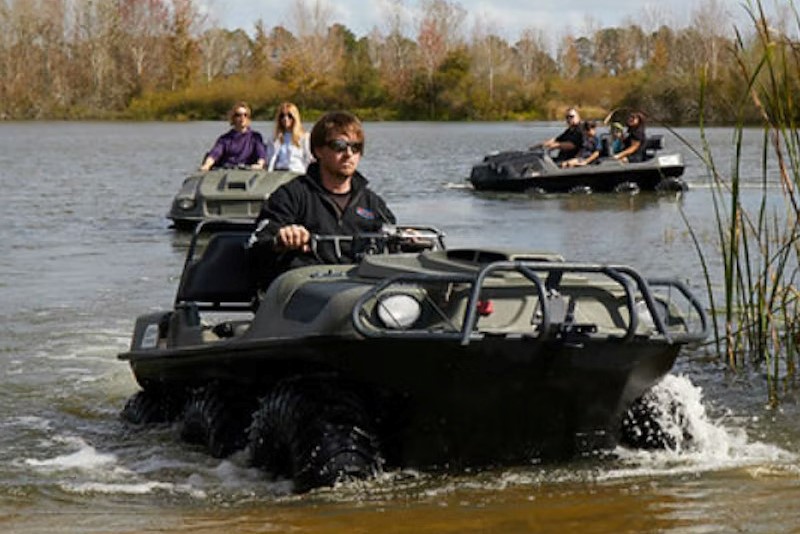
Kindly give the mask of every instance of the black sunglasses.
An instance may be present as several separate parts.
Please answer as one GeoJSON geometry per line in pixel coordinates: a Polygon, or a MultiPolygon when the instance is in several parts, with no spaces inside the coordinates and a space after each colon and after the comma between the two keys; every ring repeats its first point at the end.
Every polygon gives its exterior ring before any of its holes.
{"type": "Polygon", "coordinates": [[[355,141],[351,142],[343,139],[334,139],[326,142],[326,146],[330,149],[338,153],[344,153],[349,147],[354,154],[360,154],[363,149],[363,142],[359,142],[355,141]]]}
{"type": "Polygon", "coordinates": [[[288,113],[280,113],[279,115],[279,119],[282,119],[287,117],[293,120],[294,120],[294,118],[292,114],[288,113]]]}
{"type": "Polygon", "coordinates": [[[234,117],[247,117],[250,115],[246,112],[236,112],[235,114],[234,112],[234,117]]]}

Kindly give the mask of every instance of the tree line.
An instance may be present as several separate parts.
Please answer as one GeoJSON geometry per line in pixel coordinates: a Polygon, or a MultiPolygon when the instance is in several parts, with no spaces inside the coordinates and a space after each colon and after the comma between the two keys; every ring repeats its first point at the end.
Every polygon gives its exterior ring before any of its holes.
{"type": "MultiPolygon", "coordinates": [[[[291,24],[271,26],[261,18],[249,29],[228,29],[218,26],[197,0],[3,0],[0,4],[0,119],[86,118],[167,119],[219,119],[236,99],[248,100],[258,118],[268,118],[277,102],[292,100],[307,114],[338,108],[352,109],[366,119],[415,120],[474,120],[547,119],[559,116],[566,105],[574,105],[599,118],[615,108],[639,108],[660,122],[672,124],[756,122],[759,118],[756,106],[740,106],[748,98],[742,81],[743,63],[760,56],[762,43],[741,29],[734,30],[720,0],[706,0],[692,15],[690,24],[678,28],[659,21],[656,15],[644,12],[638,21],[614,27],[599,27],[588,22],[582,33],[566,32],[555,39],[539,28],[525,29],[513,42],[501,36],[489,21],[467,24],[468,12],[455,0],[419,0],[416,16],[410,16],[404,0],[389,0],[383,7],[382,27],[359,37],[341,23],[333,22],[325,1],[294,0],[290,7],[291,24]]],[[[796,55],[800,45],[781,31],[781,20],[791,20],[788,6],[774,18],[778,45],[796,55]]],[[[785,72],[787,88],[797,88],[798,71],[785,72]]],[[[760,4],[742,9],[759,10],[760,4]]]]}

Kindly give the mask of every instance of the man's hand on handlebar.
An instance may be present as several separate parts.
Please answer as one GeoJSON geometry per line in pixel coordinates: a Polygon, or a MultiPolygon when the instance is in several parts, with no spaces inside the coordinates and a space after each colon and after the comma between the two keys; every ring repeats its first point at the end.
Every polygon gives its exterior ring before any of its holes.
{"type": "Polygon", "coordinates": [[[416,252],[433,248],[435,242],[430,237],[426,236],[421,232],[413,228],[400,228],[400,235],[401,239],[400,244],[400,250],[407,252],[416,252]]]}
{"type": "Polygon", "coordinates": [[[281,227],[275,237],[276,248],[290,250],[300,250],[304,252],[310,252],[311,248],[310,246],[311,234],[308,229],[301,225],[292,224],[281,227]]]}
{"type": "Polygon", "coordinates": [[[274,249],[278,251],[294,250],[316,255],[318,245],[322,242],[331,243],[338,258],[342,253],[342,245],[346,243],[346,248],[353,257],[360,255],[400,252],[418,252],[429,249],[436,249],[444,246],[441,242],[441,235],[438,230],[420,227],[397,227],[390,225],[386,225],[378,231],[372,233],[368,232],[354,235],[329,235],[313,234],[304,226],[297,224],[290,224],[279,228],[273,239],[274,249]]]}

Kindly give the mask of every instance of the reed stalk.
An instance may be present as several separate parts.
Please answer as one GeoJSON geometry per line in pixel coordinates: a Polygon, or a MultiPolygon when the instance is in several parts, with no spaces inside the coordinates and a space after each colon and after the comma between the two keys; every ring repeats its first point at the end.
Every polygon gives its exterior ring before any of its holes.
{"type": "MultiPolygon", "coordinates": [[[[739,75],[745,90],[737,104],[738,116],[733,143],[734,156],[729,175],[718,168],[705,137],[705,126],[701,119],[702,156],[709,170],[721,266],[722,295],[718,307],[708,262],[696,237],[692,236],[701,258],[715,325],[717,351],[731,369],[738,372],[748,369],[765,370],[770,402],[776,405],[787,387],[796,383],[800,335],[800,291],[797,284],[800,247],[800,140],[796,126],[798,111],[794,94],[800,94],[800,43],[771,28],[760,1],[745,7],[755,29],[752,39],[746,40],[738,31],[735,48],[739,75]],[[763,134],[759,187],[756,202],[744,201],[741,169],[745,127],[744,118],[753,107],[759,112],[763,134]]],[[[708,84],[706,77],[701,75],[701,104],[708,84]]],[[[800,17],[792,1],[790,8],[800,31],[800,17]]]]}

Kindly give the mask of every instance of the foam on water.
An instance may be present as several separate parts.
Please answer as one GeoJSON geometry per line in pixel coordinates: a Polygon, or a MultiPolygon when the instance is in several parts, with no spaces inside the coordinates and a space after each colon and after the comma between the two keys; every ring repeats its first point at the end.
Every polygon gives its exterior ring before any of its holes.
{"type": "Polygon", "coordinates": [[[108,483],[96,482],[74,483],[66,483],[61,485],[62,489],[71,493],[84,494],[104,494],[115,495],[119,494],[132,495],[145,495],[160,491],[172,493],[183,493],[195,498],[201,499],[206,497],[206,493],[186,485],[179,485],[163,482],[151,481],[153,482],[127,483],[108,483]]]}
{"type": "Polygon", "coordinates": [[[49,430],[52,426],[52,423],[48,420],[42,417],[30,415],[25,416],[9,417],[6,421],[0,422],[0,428],[8,429],[9,432],[18,429],[33,429],[41,431],[49,430]]]}
{"type": "Polygon", "coordinates": [[[112,454],[98,452],[96,449],[88,444],[82,439],[78,437],[56,437],[54,441],[63,443],[73,448],[77,447],[76,451],[45,459],[26,458],[23,463],[33,467],[57,471],[62,470],[70,470],[74,469],[83,470],[89,470],[96,469],[101,467],[105,468],[116,463],[116,456],[112,454]]]}
{"type": "MultiPolygon", "coordinates": [[[[209,498],[221,490],[229,496],[243,497],[265,492],[278,495],[290,493],[291,486],[286,483],[270,483],[259,470],[246,466],[246,462],[238,455],[225,460],[216,460],[204,454],[184,451],[179,457],[173,456],[171,447],[156,446],[144,447],[137,445],[135,458],[129,457],[132,449],[120,449],[113,452],[101,452],[80,437],[63,435],[52,437],[41,444],[43,450],[55,454],[50,457],[20,457],[15,463],[41,476],[41,480],[69,494],[146,495],[157,493],[166,493],[201,500],[209,498]]],[[[155,438],[155,433],[151,433],[150,438],[155,438]]]]}
{"type": "Polygon", "coordinates": [[[448,182],[443,185],[447,189],[451,189],[470,190],[474,189],[470,183],[466,182],[460,182],[456,183],[452,182],[448,182]]]}

